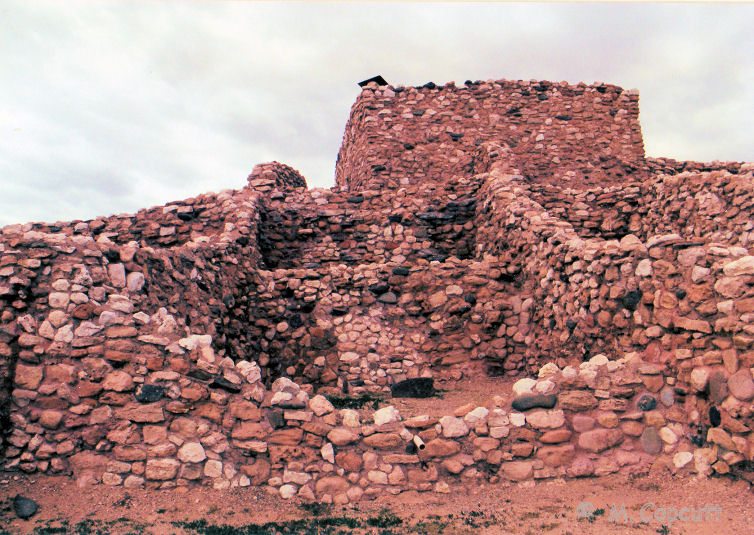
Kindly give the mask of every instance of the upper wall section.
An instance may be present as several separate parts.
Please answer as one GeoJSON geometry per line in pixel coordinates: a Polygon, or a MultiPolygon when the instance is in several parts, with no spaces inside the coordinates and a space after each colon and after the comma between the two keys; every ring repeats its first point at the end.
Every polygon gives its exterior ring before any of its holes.
{"type": "Polygon", "coordinates": [[[248,183],[253,187],[267,186],[270,185],[286,189],[295,188],[307,188],[306,179],[295,169],[287,165],[274,161],[269,163],[257,164],[247,179],[248,183]]]}
{"type": "Polygon", "coordinates": [[[350,191],[396,187],[427,180],[438,181],[471,171],[478,146],[485,141],[497,141],[510,146],[522,173],[533,182],[568,184],[573,186],[600,185],[643,179],[647,176],[642,135],[639,121],[638,92],[606,84],[594,85],[501,80],[493,82],[467,82],[465,87],[456,87],[452,82],[444,86],[398,87],[367,85],[352,108],[336,167],[336,185],[350,191]]]}

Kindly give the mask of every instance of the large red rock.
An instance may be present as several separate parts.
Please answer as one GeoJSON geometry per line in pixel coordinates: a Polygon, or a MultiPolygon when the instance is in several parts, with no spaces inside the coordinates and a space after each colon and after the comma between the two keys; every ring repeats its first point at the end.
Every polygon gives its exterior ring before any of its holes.
{"type": "Polygon", "coordinates": [[[453,440],[441,439],[440,438],[429,441],[426,445],[420,456],[426,458],[441,457],[445,457],[453,455],[459,452],[461,448],[459,443],[453,440]]]}
{"type": "Polygon", "coordinates": [[[100,473],[104,472],[109,461],[108,456],[97,454],[89,450],[84,450],[69,457],[68,461],[74,473],[74,477],[78,477],[79,473],[85,470],[93,470],[96,472],[100,473]]]}
{"type": "Polygon", "coordinates": [[[596,453],[608,449],[617,445],[623,440],[623,433],[617,429],[595,429],[597,430],[588,431],[579,435],[578,444],[580,448],[596,453]]]}
{"type": "Polygon", "coordinates": [[[538,459],[542,459],[546,466],[556,467],[565,465],[571,462],[575,455],[575,447],[571,444],[564,444],[566,445],[550,446],[543,447],[538,449],[536,456],[538,459]]]}
{"type": "Polygon", "coordinates": [[[325,476],[316,481],[315,485],[316,493],[319,495],[327,494],[334,495],[345,491],[349,485],[345,478],[338,476],[325,476]]]}
{"type": "Polygon", "coordinates": [[[508,479],[515,481],[522,481],[528,479],[533,474],[533,465],[531,461],[512,461],[503,463],[500,468],[500,473],[508,479]]]}
{"type": "Polygon", "coordinates": [[[138,423],[158,423],[164,421],[165,419],[164,411],[159,403],[139,405],[135,404],[121,408],[116,410],[116,417],[138,423]]]}
{"type": "Polygon", "coordinates": [[[395,448],[402,444],[403,442],[399,435],[395,433],[375,433],[375,434],[368,436],[363,439],[364,444],[371,448],[374,448],[384,450],[390,450],[395,448]]]}
{"type": "Polygon", "coordinates": [[[358,472],[362,466],[362,455],[350,450],[340,452],[336,455],[335,460],[336,465],[344,469],[349,472],[358,472]]]}
{"type": "Polygon", "coordinates": [[[134,385],[134,381],[130,374],[120,370],[116,370],[109,373],[102,382],[103,389],[119,392],[124,392],[132,390],[134,385]]]}
{"type": "Polygon", "coordinates": [[[46,410],[41,413],[39,420],[39,424],[48,429],[56,429],[60,424],[65,414],[61,411],[57,410],[46,410]]]}
{"type": "Polygon", "coordinates": [[[561,392],[558,397],[559,405],[562,409],[577,412],[581,412],[590,410],[597,406],[598,402],[597,398],[590,392],[583,390],[573,390],[561,392]]]}
{"type": "Polygon", "coordinates": [[[261,412],[254,403],[244,400],[236,400],[229,403],[230,412],[232,417],[242,420],[246,420],[259,421],[261,417],[261,412]]]}
{"type": "Polygon", "coordinates": [[[288,429],[283,429],[275,431],[271,434],[268,440],[271,444],[286,445],[295,445],[301,442],[303,435],[303,430],[299,428],[292,428],[288,429]]]}
{"type": "Polygon", "coordinates": [[[728,387],[732,395],[737,399],[741,401],[749,401],[754,399],[754,381],[749,370],[744,368],[733,374],[728,380],[728,387]]]}
{"type": "Polygon", "coordinates": [[[336,446],[343,446],[355,442],[359,439],[359,435],[347,428],[343,427],[339,427],[331,430],[327,435],[327,439],[336,446]]]}
{"type": "Polygon", "coordinates": [[[20,363],[16,365],[15,378],[16,387],[31,390],[36,390],[44,376],[44,366],[29,366],[20,363]]]}
{"type": "Polygon", "coordinates": [[[238,440],[255,439],[261,439],[266,437],[268,433],[264,426],[260,423],[247,421],[244,421],[237,424],[233,429],[231,433],[231,437],[238,440]]]}
{"type": "Polygon", "coordinates": [[[254,463],[240,466],[241,471],[249,477],[252,485],[260,485],[266,482],[269,477],[271,469],[270,464],[267,460],[259,458],[254,463]]]}
{"type": "Polygon", "coordinates": [[[146,478],[152,480],[168,480],[173,479],[176,475],[180,466],[179,460],[166,458],[167,459],[151,459],[147,461],[145,473],[146,478]]]}

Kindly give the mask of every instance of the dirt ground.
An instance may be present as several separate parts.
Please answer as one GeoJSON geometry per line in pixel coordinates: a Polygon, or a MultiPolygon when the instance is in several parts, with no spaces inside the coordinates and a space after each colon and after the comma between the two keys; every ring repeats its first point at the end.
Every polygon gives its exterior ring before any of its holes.
{"type": "Polygon", "coordinates": [[[687,477],[683,479],[649,475],[630,481],[621,476],[542,482],[535,485],[480,484],[469,491],[451,487],[451,494],[407,492],[352,506],[305,506],[296,502],[284,501],[258,488],[218,491],[204,487],[188,490],[139,490],[101,486],[79,489],[68,477],[31,477],[16,475],[2,480],[0,487],[0,533],[21,534],[71,533],[76,534],[248,534],[412,534],[605,534],[751,534],[754,524],[754,496],[747,483],[718,478],[703,480],[687,477]],[[28,521],[19,519],[12,513],[11,500],[18,493],[37,500],[40,511],[28,521]],[[689,520],[668,522],[668,511],[691,507],[689,520]],[[628,519],[611,519],[612,509],[618,512],[624,503],[628,519]],[[701,509],[707,506],[720,508],[717,514],[710,507],[708,515],[701,509]]]}
{"type": "Polygon", "coordinates": [[[455,409],[467,404],[471,404],[488,407],[493,397],[498,396],[505,398],[512,398],[512,386],[521,377],[491,377],[479,374],[456,381],[435,381],[437,392],[436,396],[423,399],[401,398],[393,398],[385,400],[380,406],[391,405],[396,407],[404,419],[410,417],[426,414],[435,417],[452,414],[455,409]]]}

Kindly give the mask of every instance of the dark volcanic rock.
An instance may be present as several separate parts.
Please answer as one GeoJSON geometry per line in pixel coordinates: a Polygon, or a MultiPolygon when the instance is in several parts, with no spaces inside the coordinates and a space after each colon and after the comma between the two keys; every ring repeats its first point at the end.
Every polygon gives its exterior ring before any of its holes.
{"type": "Polygon", "coordinates": [[[709,411],[709,418],[711,427],[716,427],[720,426],[722,421],[721,414],[718,408],[714,406],[710,406],[709,411]]]}
{"type": "Polygon", "coordinates": [[[657,405],[656,399],[652,396],[648,394],[644,394],[638,399],[637,404],[638,408],[643,411],[650,411],[655,409],[657,405]]]}
{"type": "Polygon", "coordinates": [[[415,378],[411,379],[407,379],[391,386],[391,393],[392,397],[417,398],[425,398],[430,397],[435,393],[434,384],[434,380],[431,378],[415,378]]]}
{"type": "Polygon", "coordinates": [[[21,518],[26,519],[36,514],[39,508],[37,503],[33,500],[17,494],[13,501],[13,509],[16,515],[21,518]]]}
{"type": "Polygon", "coordinates": [[[369,290],[374,293],[378,295],[380,295],[386,293],[390,288],[391,287],[387,284],[383,283],[377,283],[369,286],[369,290]]]}
{"type": "Polygon", "coordinates": [[[557,394],[522,394],[512,401],[512,408],[519,411],[525,411],[534,408],[553,408],[557,401],[557,394]]]}
{"type": "Polygon", "coordinates": [[[284,414],[283,410],[277,409],[272,409],[267,414],[267,419],[271,426],[275,429],[279,429],[285,427],[285,421],[284,414]]]}
{"type": "Polygon", "coordinates": [[[237,393],[241,391],[240,386],[234,384],[222,377],[215,377],[211,384],[210,383],[210,388],[219,388],[227,391],[231,393],[237,393]]]}
{"type": "Polygon", "coordinates": [[[206,381],[212,378],[212,374],[200,369],[196,368],[191,370],[187,373],[187,376],[202,381],[206,381]]]}
{"type": "Polygon", "coordinates": [[[164,392],[162,387],[158,385],[142,384],[136,390],[135,396],[138,401],[142,403],[151,403],[159,401],[163,396],[164,392]]]}
{"type": "Polygon", "coordinates": [[[625,309],[632,311],[636,309],[639,302],[642,296],[642,292],[639,290],[633,290],[627,292],[623,298],[622,303],[625,309]]]}

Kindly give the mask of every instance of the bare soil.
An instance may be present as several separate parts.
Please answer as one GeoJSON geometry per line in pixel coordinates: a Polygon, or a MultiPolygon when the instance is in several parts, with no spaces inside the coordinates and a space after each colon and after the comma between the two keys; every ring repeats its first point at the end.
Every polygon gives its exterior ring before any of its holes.
{"type": "Polygon", "coordinates": [[[365,534],[386,535],[402,533],[417,534],[607,534],[751,534],[754,523],[754,496],[746,482],[717,479],[674,478],[652,474],[631,480],[619,476],[542,482],[535,485],[481,484],[469,488],[453,487],[450,494],[406,492],[396,496],[385,495],[374,501],[346,506],[303,505],[292,501],[285,501],[259,488],[218,491],[204,487],[187,490],[139,490],[100,486],[80,489],[69,478],[13,476],[0,484],[0,533],[21,534],[180,534],[365,534]],[[29,520],[18,519],[12,512],[11,501],[17,493],[33,498],[40,504],[40,511],[29,520]],[[700,518],[669,523],[662,516],[662,510],[692,508],[700,518]],[[622,504],[626,507],[627,521],[611,519],[613,504],[619,510],[622,504]],[[593,514],[579,518],[580,504],[587,501],[593,505],[593,514]],[[720,507],[718,515],[698,512],[708,505],[720,507]]]}
{"type": "Polygon", "coordinates": [[[446,415],[452,415],[456,408],[469,404],[488,407],[495,396],[512,397],[512,386],[520,377],[511,378],[507,377],[491,377],[484,375],[465,377],[458,381],[435,381],[435,387],[438,393],[433,397],[421,399],[403,398],[395,398],[387,399],[381,406],[389,404],[397,408],[404,419],[409,417],[427,414],[433,417],[440,417],[446,415]]]}

